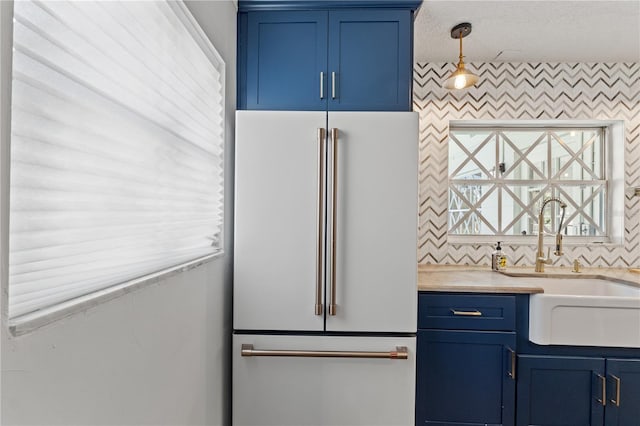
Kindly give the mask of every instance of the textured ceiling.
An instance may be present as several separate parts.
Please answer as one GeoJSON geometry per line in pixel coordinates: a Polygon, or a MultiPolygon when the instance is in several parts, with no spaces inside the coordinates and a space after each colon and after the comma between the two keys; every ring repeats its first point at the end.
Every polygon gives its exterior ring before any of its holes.
{"type": "Polygon", "coordinates": [[[458,42],[450,37],[450,28],[461,22],[470,22],[473,27],[472,33],[462,40],[466,62],[500,61],[509,62],[640,62],[640,0],[577,1],[547,0],[539,1],[517,0],[488,1],[476,0],[424,0],[415,22],[415,61],[420,62],[456,62],[458,54],[458,42]]]}

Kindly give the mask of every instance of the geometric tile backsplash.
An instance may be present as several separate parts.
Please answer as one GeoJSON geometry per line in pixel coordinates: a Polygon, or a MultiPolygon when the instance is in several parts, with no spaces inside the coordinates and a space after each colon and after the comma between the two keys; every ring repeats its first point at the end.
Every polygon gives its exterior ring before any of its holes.
{"type": "MultiPolygon", "coordinates": [[[[420,114],[420,161],[419,180],[420,196],[418,261],[423,264],[455,264],[488,265],[493,244],[456,244],[447,242],[447,216],[448,196],[447,175],[448,141],[447,134],[449,120],[466,119],[526,120],[537,119],[616,119],[625,121],[625,188],[640,186],[640,63],[470,63],[468,67],[480,77],[475,87],[460,91],[450,91],[440,87],[443,81],[455,68],[453,63],[416,63],[414,67],[413,108],[420,114]]],[[[564,246],[564,256],[558,257],[552,256],[555,265],[570,265],[573,259],[578,259],[585,265],[597,267],[617,267],[640,266],[640,198],[625,191],[625,225],[623,245],[564,246]]],[[[506,247],[505,252],[511,265],[533,265],[535,261],[535,244],[506,247]]]]}

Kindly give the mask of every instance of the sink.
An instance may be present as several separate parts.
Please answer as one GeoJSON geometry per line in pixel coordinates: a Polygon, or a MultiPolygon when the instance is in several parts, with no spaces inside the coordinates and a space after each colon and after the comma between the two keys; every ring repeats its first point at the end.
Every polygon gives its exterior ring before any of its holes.
{"type": "Polygon", "coordinates": [[[592,279],[597,279],[607,281],[619,282],[629,284],[625,280],[621,280],[607,275],[598,274],[592,270],[588,272],[575,273],[567,269],[553,269],[541,273],[535,272],[533,268],[526,267],[524,268],[504,270],[499,272],[504,275],[513,277],[544,278],[579,279],[577,280],[592,279]]]}
{"type": "Polygon", "coordinates": [[[544,293],[532,294],[530,298],[529,341],[541,345],[571,345],[640,348],[640,287],[600,278],[591,278],[575,274],[570,278],[581,278],[573,279],[543,276],[535,279],[536,283],[544,289],[544,293]]]}

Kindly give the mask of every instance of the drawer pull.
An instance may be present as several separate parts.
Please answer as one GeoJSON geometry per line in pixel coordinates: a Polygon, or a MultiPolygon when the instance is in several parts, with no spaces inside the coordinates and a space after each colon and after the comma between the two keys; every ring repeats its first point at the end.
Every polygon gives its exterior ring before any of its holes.
{"type": "Polygon", "coordinates": [[[254,349],[252,344],[243,344],[241,348],[241,356],[246,357],[260,356],[281,357],[302,357],[347,358],[374,358],[397,359],[408,359],[408,351],[407,347],[403,346],[396,347],[395,351],[382,352],[366,351],[317,351],[313,350],[309,351],[303,350],[272,350],[254,349]]]}
{"type": "Polygon", "coordinates": [[[482,316],[482,312],[478,311],[479,310],[467,311],[461,311],[453,309],[450,309],[450,311],[454,314],[452,315],[461,316],[482,316]]]}

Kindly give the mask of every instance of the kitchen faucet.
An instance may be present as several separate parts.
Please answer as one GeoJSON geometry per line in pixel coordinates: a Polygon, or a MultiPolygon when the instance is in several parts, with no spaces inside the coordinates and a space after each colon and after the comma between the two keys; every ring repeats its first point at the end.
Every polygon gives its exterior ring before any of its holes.
{"type": "Polygon", "coordinates": [[[551,202],[558,202],[562,210],[562,214],[556,235],[556,248],[553,255],[562,256],[562,236],[561,231],[567,205],[558,198],[549,198],[543,202],[538,218],[538,241],[536,259],[535,268],[535,272],[544,272],[544,265],[552,263],[548,253],[546,258],[544,257],[543,248],[544,226],[544,217],[543,217],[545,206],[551,202]]]}

